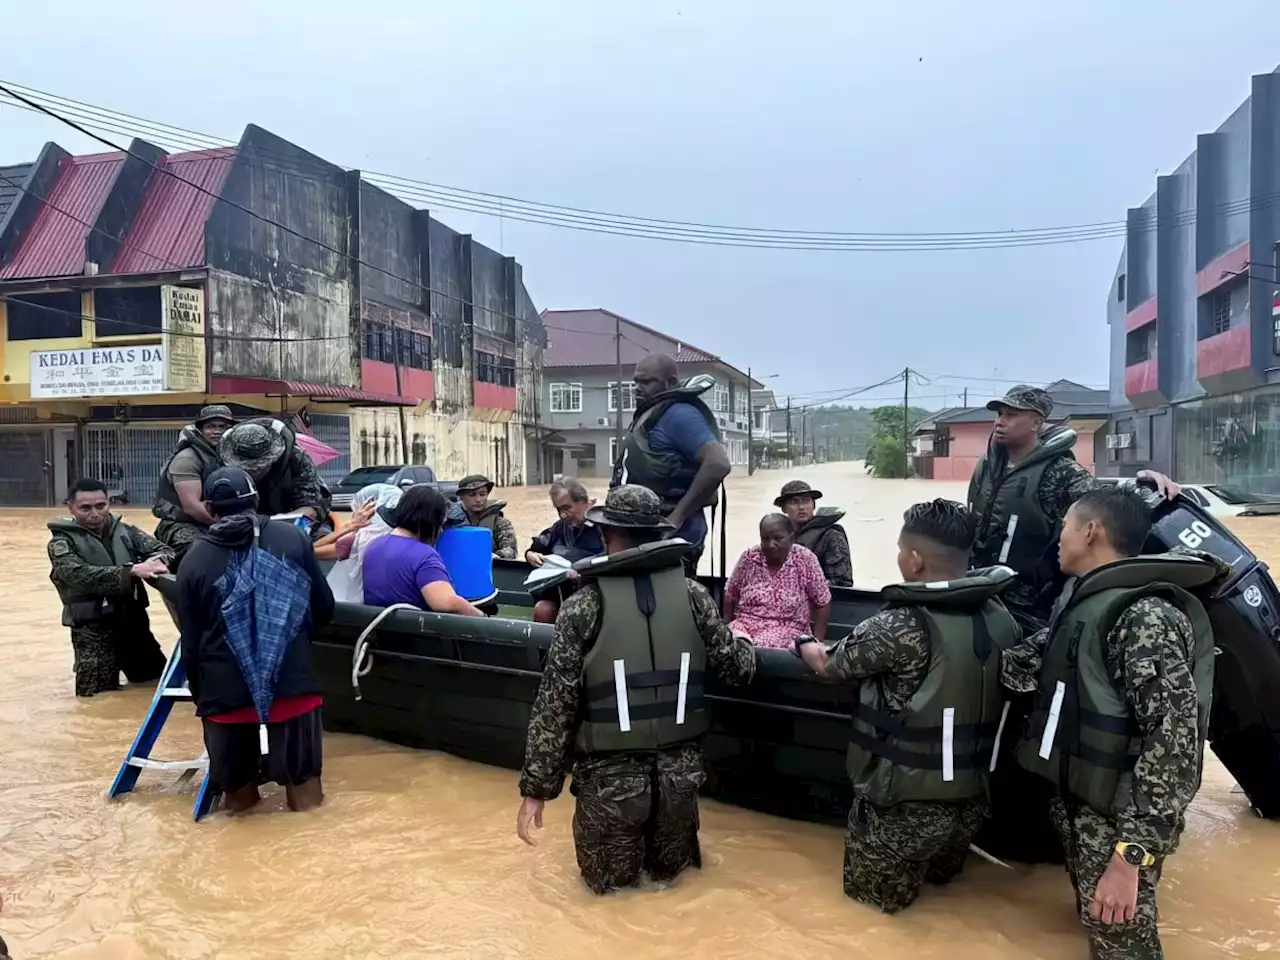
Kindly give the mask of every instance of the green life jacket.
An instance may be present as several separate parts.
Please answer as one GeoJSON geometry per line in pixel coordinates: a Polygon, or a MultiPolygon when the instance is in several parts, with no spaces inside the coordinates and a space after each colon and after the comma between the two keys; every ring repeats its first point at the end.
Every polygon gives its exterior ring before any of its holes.
{"type": "MultiPolygon", "coordinates": [[[[686,458],[675,450],[658,453],[649,444],[649,433],[669,408],[678,403],[689,404],[699,411],[717,441],[721,441],[722,435],[714,414],[701,398],[712,383],[695,387],[682,386],[662,393],[638,405],[613,468],[610,490],[624,484],[634,484],[647,487],[658,495],[666,512],[672,511],[687,491],[697,474],[699,464],[686,458]]],[[[717,492],[705,503],[697,506],[710,506],[716,504],[717,492]]]]}
{"type": "Polygon", "coordinates": [[[972,556],[975,563],[991,564],[996,563],[1011,567],[1024,579],[1034,583],[1042,557],[1056,535],[1055,525],[1048,518],[1040,501],[1039,493],[1045,470],[1061,458],[1075,459],[1071,451],[1076,438],[1075,431],[1064,428],[1052,428],[1043,435],[1037,448],[1019,463],[998,473],[992,462],[992,446],[976,466],[977,486],[976,501],[969,506],[979,518],[972,556]]]}
{"type": "Polygon", "coordinates": [[[477,516],[473,516],[463,508],[463,514],[466,519],[465,525],[485,527],[496,534],[497,520],[501,517],[507,501],[488,501],[477,516]]]}
{"type": "Polygon", "coordinates": [[[1210,624],[1201,602],[1188,591],[1205,587],[1216,579],[1217,569],[1211,561],[1178,554],[1160,554],[1126,559],[1106,565],[1068,583],[1051,622],[1038,689],[1025,736],[1017,748],[1019,765],[1050,780],[1066,793],[1107,817],[1133,801],[1132,769],[1144,746],[1123,691],[1114,685],[1106,659],[1106,644],[1111,629],[1130,606],[1146,596],[1167,600],[1189,617],[1194,635],[1192,667],[1197,692],[1200,741],[1206,737],[1213,682],[1214,643],[1210,624]]]}
{"type": "Polygon", "coordinates": [[[187,449],[194,450],[199,460],[201,483],[222,464],[217,452],[205,439],[197,427],[189,425],[182,429],[177,446],[161,471],[153,513],[157,519],[188,523],[200,523],[183,510],[169,471],[177,454],[187,449]]]}
{"type": "Polygon", "coordinates": [[[582,681],[585,702],[577,737],[577,747],[583,754],[664,749],[697,738],[708,729],[708,715],[704,699],[705,645],[693,614],[682,560],[690,545],[681,540],[671,539],[577,562],[573,567],[593,579],[602,596],[602,613],[595,643],[585,657],[582,681]]]}
{"type": "MultiPolygon", "coordinates": [[[[96,566],[131,566],[136,562],[125,527],[118,516],[110,515],[106,529],[100,537],[78,524],[71,516],[48,521],[47,526],[51,532],[69,540],[75,554],[87,563],[96,566]]],[[[146,607],[148,603],[145,590],[140,583],[135,583],[130,592],[109,596],[87,592],[72,584],[59,583],[51,574],[51,579],[63,603],[62,624],[69,627],[83,626],[130,606],[146,607]]]]}
{"type": "Polygon", "coordinates": [[[999,682],[1000,652],[1019,640],[1021,630],[997,597],[1016,579],[1013,571],[1003,566],[971,571],[965,578],[948,582],[899,584],[882,589],[882,595],[892,607],[910,607],[921,615],[927,626],[930,645],[930,665],[926,677],[903,710],[889,711],[880,681],[873,678],[861,683],[845,765],[857,795],[876,805],[888,807],[905,801],[953,801],[985,796],[989,772],[995,768],[1008,707],[999,682]]]}
{"type": "MultiPolygon", "coordinates": [[[[822,556],[820,550],[822,541],[827,537],[845,515],[845,511],[835,507],[822,507],[817,510],[814,516],[795,533],[795,542],[816,554],[821,562],[822,556]]],[[[831,575],[824,565],[823,572],[829,581],[831,575]]]]}

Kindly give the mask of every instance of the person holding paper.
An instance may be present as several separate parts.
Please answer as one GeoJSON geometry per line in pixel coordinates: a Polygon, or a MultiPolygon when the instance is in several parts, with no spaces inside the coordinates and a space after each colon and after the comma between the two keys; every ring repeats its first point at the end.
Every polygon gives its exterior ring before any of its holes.
{"type": "Polygon", "coordinates": [[[964,506],[943,499],[908,508],[899,539],[898,568],[905,582],[882,590],[887,608],[859,624],[850,635],[830,648],[808,636],[797,641],[796,651],[819,676],[844,682],[859,681],[859,705],[851,729],[847,765],[855,793],[847,825],[843,879],[846,896],[893,915],[913,903],[925,882],[947,883],[961,871],[971,841],[988,815],[987,778],[999,758],[1006,702],[998,681],[1002,653],[1020,639],[1020,629],[999,598],[1016,577],[1007,567],[966,570],[975,519],[964,506]]]}
{"type": "MultiPolygon", "coordinates": [[[[587,511],[596,505],[584,485],[576,479],[554,482],[550,488],[550,498],[560,519],[534,538],[525,554],[525,560],[535,567],[543,567],[551,555],[571,563],[604,553],[604,544],[598,527],[586,519],[587,511]]],[[[572,578],[559,580],[554,588],[532,592],[536,600],[533,617],[535,622],[554,623],[561,604],[576,588],[576,581],[572,578]]]]}

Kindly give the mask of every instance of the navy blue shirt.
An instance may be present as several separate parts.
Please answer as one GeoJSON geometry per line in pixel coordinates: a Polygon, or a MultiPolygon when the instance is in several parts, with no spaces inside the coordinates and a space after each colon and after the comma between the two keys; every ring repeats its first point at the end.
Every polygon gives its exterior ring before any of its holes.
{"type": "Polygon", "coordinates": [[[589,521],[585,521],[582,526],[576,527],[565,520],[559,520],[534,538],[528,550],[537,553],[545,555],[557,553],[557,548],[572,552],[566,557],[574,561],[590,556],[596,556],[604,553],[604,544],[598,527],[589,521]]]}
{"type": "MultiPolygon", "coordinates": [[[[656,453],[677,453],[692,464],[698,464],[698,451],[707,443],[719,442],[699,410],[693,405],[686,403],[675,403],[667,409],[649,431],[648,440],[651,449],[656,453]]],[[[676,534],[696,546],[701,546],[709,532],[704,510],[699,508],[693,511],[676,534]]],[[[678,499],[687,492],[687,488],[671,490],[672,499],[678,499]]]]}

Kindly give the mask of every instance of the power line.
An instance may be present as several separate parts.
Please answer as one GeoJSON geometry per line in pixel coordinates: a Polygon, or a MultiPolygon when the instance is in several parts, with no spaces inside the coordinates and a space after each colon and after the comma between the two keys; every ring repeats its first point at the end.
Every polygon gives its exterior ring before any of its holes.
{"type": "MultiPolygon", "coordinates": [[[[392,175],[370,172],[364,179],[397,195],[407,195],[437,206],[507,219],[617,235],[715,245],[780,249],[884,251],[982,249],[1053,244],[1123,236],[1129,231],[1128,221],[1109,221],[1061,226],[993,231],[939,232],[863,232],[807,231],[730,226],[618,214],[584,208],[544,203],[392,175]]],[[[42,99],[57,102],[61,111],[73,114],[87,127],[106,125],[113,132],[130,135],[129,123],[144,126],[143,135],[177,144],[190,144],[194,137],[199,149],[235,145],[232,141],[98,107],[80,101],[13,84],[7,85],[28,94],[20,97],[0,83],[0,90],[19,101],[14,105],[70,122],[36,100],[42,99]]],[[[1140,229],[1195,223],[1197,211],[1185,211],[1167,217],[1155,211],[1138,213],[1140,229]]],[[[1231,215],[1280,200],[1280,194],[1249,198],[1219,204],[1219,212],[1231,215]]],[[[284,164],[296,166],[296,158],[287,158],[284,164]]]]}

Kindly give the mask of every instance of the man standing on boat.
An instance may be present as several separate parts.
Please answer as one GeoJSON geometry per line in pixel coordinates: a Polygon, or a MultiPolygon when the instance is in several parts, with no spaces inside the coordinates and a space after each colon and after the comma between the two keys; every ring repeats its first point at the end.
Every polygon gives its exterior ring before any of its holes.
{"type": "Polygon", "coordinates": [[[148,600],[143,582],[167,571],[173,553],[164,544],[111,513],[106,485],[85,477],[73,484],[66,501],[72,516],[47,522],[52,535],[47,549],[52,568],[50,577],[63,603],[62,624],[70,628],[74,657],[75,695],[82,698],[118,688],[122,670],[131,684],[155,681],[161,676],[168,661],[151,632],[147,612],[148,600]]]}
{"type": "Polygon", "coordinates": [[[1116,487],[1087,492],[1070,509],[1061,534],[1060,554],[1063,573],[1071,577],[1049,627],[1030,638],[1007,659],[1006,682],[1035,693],[1035,706],[1016,755],[1020,765],[1053,785],[1052,816],[1061,839],[1081,921],[1089,933],[1091,956],[1100,960],[1159,960],[1163,955],[1157,929],[1156,888],[1165,858],[1176,850],[1187,808],[1200,786],[1214,671],[1214,636],[1198,594],[1205,595],[1231,568],[1208,554],[1140,556],[1151,528],[1150,509],[1134,491],[1116,487]]]}
{"type": "Polygon", "coordinates": [[[458,501],[452,505],[446,526],[478,526],[488,528],[493,535],[493,555],[502,559],[516,559],[518,549],[518,542],[512,522],[504,516],[505,501],[488,501],[495,484],[482,475],[477,474],[464,477],[457,486],[458,501]]]}
{"type": "Polygon", "coordinates": [[[178,561],[204,529],[214,522],[203,502],[203,485],[206,478],[222,464],[217,448],[222,436],[236,422],[228,406],[217,404],[203,407],[193,424],[182,429],[175,451],[162,470],[152,514],[160,520],[155,532],[156,538],[171,547],[178,561]]]}
{"type": "Polygon", "coordinates": [[[797,652],[820,677],[859,684],[860,703],[853,722],[847,764],[855,793],[846,833],[843,888],[849,897],[893,914],[915,901],[925,882],[947,883],[961,871],[970,843],[988,815],[987,776],[1000,750],[1006,699],[999,682],[1002,653],[1020,640],[1021,630],[1000,601],[1015,577],[1007,567],[968,571],[968,554],[974,519],[962,505],[941,499],[908,508],[899,538],[898,567],[905,582],[882,590],[888,607],[858,625],[850,636],[829,648],[810,637],[797,640],[797,652]]]}
{"type": "Polygon", "coordinates": [[[816,555],[824,575],[830,586],[853,587],[851,552],[847,534],[838,523],[845,513],[837,508],[816,509],[816,501],[823,497],[822,491],[813,489],[806,481],[794,480],[784,484],[774,504],[779,507],[792,523],[796,543],[807,548],[816,555]]]}
{"type": "Polygon", "coordinates": [[[684,561],[691,576],[695,575],[708,530],[704,509],[717,503],[718,490],[731,468],[715,417],[700,397],[712,384],[687,388],[679,378],[676,361],[666,354],[649,354],[637,363],[633,378],[636,388],[637,408],[613,469],[611,489],[628,483],[643,486],[656,493],[676,535],[694,546],[684,561]]]}
{"type": "Polygon", "coordinates": [[[639,884],[643,872],[656,881],[671,880],[688,866],[700,867],[697,792],[705,778],[700,742],[709,725],[702,683],[707,670],[727,684],[749,683],[756,666],[754,647],[727,629],[706,589],[686,576],[682,564],[685,542],[666,539],[672,529],[657,495],[642,486],[624,485],[610,491],[603,507],[591,509],[586,516],[602,530],[607,554],[579,562],[584,585],[562,604],[531,716],[520,788],[523,799],[517,819],[517,835],[532,846],[531,826],[541,827],[544,803],[560,795],[568,768],[572,766],[575,808],[573,831],[578,864],[587,887],[599,894],[639,884]]]}
{"type": "Polygon", "coordinates": [[[241,469],[250,475],[258,491],[260,512],[264,517],[298,512],[315,524],[323,524],[328,517],[322,484],[318,473],[308,454],[297,444],[295,432],[282,420],[265,417],[243,421],[225,432],[219,444],[219,452],[225,465],[241,469]]]}

